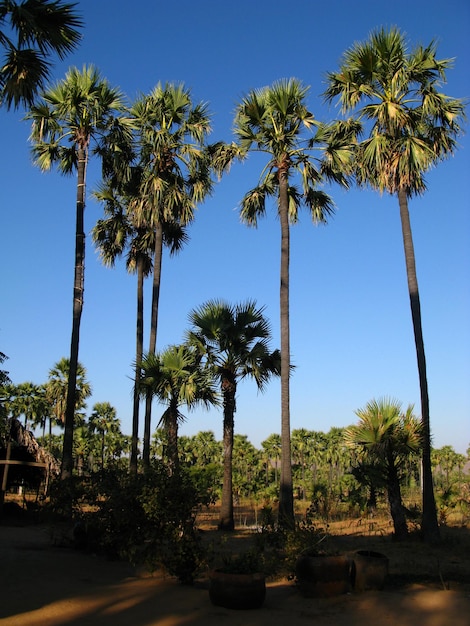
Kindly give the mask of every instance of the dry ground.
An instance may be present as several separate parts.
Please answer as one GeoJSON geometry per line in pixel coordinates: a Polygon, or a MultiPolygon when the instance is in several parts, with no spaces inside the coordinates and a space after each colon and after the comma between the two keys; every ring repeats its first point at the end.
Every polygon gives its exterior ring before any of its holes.
{"type": "MultiPolygon", "coordinates": [[[[192,587],[187,587],[160,573],[151,576],[124,563],[111,562],[95,555],[81,553],[69,548],[52,544],[50,527],[5,514],[0,524],[0,626],[224,626],[306,626],[310,623],[320,626],[398,626],[470,626],[470,532],[468,527],[442,528],[443,544],[437,547],[429,547],[417,541],[402,543],[392,542],[387,521],[355,520],[333,524],[328,529],[330,544],[343,551],[361,549],[376,550],[389,556],[390,570],[385,589],[324,599],[303,598],[291,580],[268,581],[266,602],[261,609],[252,611],[235,611],[213,606],[209,599],[206,579],[202,578],[192,587]]],[[[211,517],[200,521],[209,540],[228,545],[213,528],[211,517]]],[[[250,542],[251,531],[242,529],[229,538],[230,542],[250,542]]],[[[237,521],[244,522],[241,514],[237,521]]]]}

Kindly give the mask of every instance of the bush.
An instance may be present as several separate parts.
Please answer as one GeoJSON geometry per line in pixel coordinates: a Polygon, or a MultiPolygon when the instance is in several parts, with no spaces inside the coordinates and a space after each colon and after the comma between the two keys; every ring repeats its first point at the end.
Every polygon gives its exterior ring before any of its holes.
{"type": "Polygon", "coordinates": [[[189,474],[183,471],[173,476],[162,463],[157,463],[143,475],[131,476],[125,471],[116,469],[103,471],[93,476],[90,482],[88,507],[83,507],[82,519],[88,539],[88,547],[103,552],[110,558],[127,560],[134,564],[143,564],[152,570],[161,566],[184,583],[191,583],[204,561],[204,553],[195,524],[195,516],[199,507],[206,502],[207,494],[197,489],[189,474]]]}

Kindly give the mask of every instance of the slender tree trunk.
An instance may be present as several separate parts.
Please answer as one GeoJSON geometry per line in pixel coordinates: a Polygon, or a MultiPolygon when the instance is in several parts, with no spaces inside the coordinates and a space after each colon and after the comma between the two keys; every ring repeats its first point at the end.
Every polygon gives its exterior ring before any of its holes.
{"type": "Polygon", "coordinates": [[[226,377],[222,382],[223,406],[223,477],[222,498],[219,523],[218,526],[219,530],[226,530],[230,531],[234,530],[233,493],[232,461],[233,457],[234,427],[235,400],[236,388],[236,384],[234,380],[228,380],[226,377]]]}
{"type": "Polygon", "coordinates": [[[171,404],[169,418],[165,426],[167,433],[167,447],[166,454],[171,477],[179,474],[179,464],[178,441],[178,408],[175,402],[171,404]]]}
{"type": "MultiPolygon", "coordinates": [[[[155,354],[156,348],[160,288],[161,280],[163,245],[163,228],[161,223],[158,223],[156,230],[155,237],[154,268],[153,279],[151,320],[149,350],[149,354],[155,354]]],[[[144,469],[148,468],[150,463],[151,416],[152,406],[152,397],[150,392],[148,392],[146,398],[144,426],[143,459],[144,469]]]]}
{"type": "Polygon", "coordinates": [[[140,395],[140,389],[141,369],[140,365],[142,361],[143,351],[143,286],[144,282],[143,261],[140,256],[137,261],[137,305],[136,328],[136,351],[135,374],[133,398],[133,408],[132,431],[131,445],[130,466],[130,472],[136,477],[138,468],[138,441],[139,419],[140,395]]]}
{"type": "Polygon", "coordinates": [[[83,308],[84,284],[85,239],[84,226],[85,190],[85,180],[87,160],[87,150],[82,146],[78,150],[77,177],[76,224],[75,267],[73,297],[73,319],[70,352],[70,358],[65,415],[61,476],[62,480],[71,479],[73,468],[73,444],[74,422],[76,403],[76,386],[79,350],[79,340],[81,316],[83,308]]]}
{"type": "Polygon", "coordinates": [[[283,169],[279,171],[279,209],[281,228],[281,256],[280,279],[280,323],[281,345],[281,468],[278,522],[281,527],[293,528],[295,524],[293,494],[292,466],[291,461],[290,403],[290,353],[289,286],[290,238],[288,212],[288,201],[287,186],[288,182],[287,171],[283,169]]]}
{"type": "Polygon", "coordinates": [[[416,351],[420,386],[422,422],[423,428],[423,447],[422,456],[423,478],[423,492],[422,501],[423,505],[422,524],[423,539],[430,543],[438,542],[440,537],[434,493],[431,460],[431,437],[429,403],[427,377],[423,335],[422,331],[420,303],[413,242],[406,192],[402,190],[398,194],[408,285],[416,351]]]}
{"type": "Polygon", "coordinates": [[[393,458],[389,458],[388,465],[387,491],[391,515],[393,520],[395,539],[400,540],[404,539],[408,536],[408,532],[405,514],[402,502],[399,479],[393,458]]]}

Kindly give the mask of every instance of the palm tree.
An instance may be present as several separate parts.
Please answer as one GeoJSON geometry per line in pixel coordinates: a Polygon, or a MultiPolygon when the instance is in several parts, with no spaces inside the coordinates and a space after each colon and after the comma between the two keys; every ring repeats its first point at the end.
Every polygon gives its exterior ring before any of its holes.
{"type": "Polygon", "coordinates": [[[77,46],[81,38],[79,30],[82,26],[82,21],[74,10],[76,5],[62,2],[58,0],[25,0],[19,3],[12,0],[1,0],[0,5],[0,43],[4,52],[0,67],[0,106],[5,104],[7,109],[18,108],[20,104],[31,106],[38,91],[42,89],[50,74],[50,56],[56,54],[61,60],[77,46]]]}
{"type": "Polygon", "coordinates": [[[116,410],[109,402],[99,402],[94,405],[92,413],[89,418],[88,426],[92,433],[97,432],[101,437],[101,467],[103,470],[105,463],[105,447],[106,437],[108,433],[116,432],[119,428],[119,422],[116,410]]]}
{"type": "Polygon", "coordinates": [[[344,438],[346,445],[358,449],[360,457],[359,465],[373,466],[376,476],[380,470],[387,492],[391,515],[393,520],[395,537],[402,540],[408,533],[404,507],[402,503],[400,484],[400,479],[407,460],[411,454],[418,454],[422,443],[422,430],[420,422],[413,414],[413,408],[411,404],[404,413],[400,403],[395,400],[384,398],[377,400],[372,400],[362,409],[357,410],[356,414],[359,418],[359,423],[344,430],[344,438]]]}
{"type": "Polygon", "coordinates": [[[344,54],[339,71],[328,74],[328,87],[324,95],[329,102],[338,97],[344,113],[356,111],[359,120],[364,121],[369,136],[358,144],[355,165],[356,180],[360,186],[370,185],[374,189],[397,196],[400,214],[420,386],[421,410],[424,432],[423,461],[423,509],[422,530],[424,539],[432,542],[440,539],[434,495],[431,462],[431,438],[428,389],[420,302],[408,202],[412,196],[423,193],[426,189],[424,174],[433,166],[454,153],[457,137],[461,131],[459,124],[464,115],[464,104],[462,100],[450,98],[439,91],[441,82],[445,80],[445,71],[453,65],[450,59],[436,60],[436,42],[425,47],[419,46],[409,53],[404,35],[394,27],[388,31],[381,29],[371,34],[368,42],[356,44],[344,54]]]}
{"type": "MultiPolygon", "coordinates": [[[[97,199],[104,204],[106,219],[99,219],[92,232],[93,240],[100,251],[100,255],[105,265],[113,267],[117,258],[127,249],[126,266],[128,271],[137,275],[136,356],[135,367],[131,457],[130,462],[131,471],[135,474],[137,470],[139,416],[140,393],[139,389],[141,373],[140,366],[143,356],[144,310],[143,292],[144,280],[152,272],[155,243],[155,231],[149,227],[142,215],[136,216],[135,206],[140,200],[139,184],[142,174],[141,169],[132,165],[129,179],[119,180],[119,173],[114,173],[113,177],[109,177],[94,194],[97,199]]],[[[163,233],[163,244],[169,251],[170,255],[178,253],[188,239],[185,229],[177,223],[164,221],[162,225],[163,233]]],[[[150,421],[145,426],[143,449],[143,457],[144,469],[150,466],[150,421]]]]}
{"type": "Polygon", "coordinates": [[[311,432],[304,428],[301,428],[292,430],[292,444],[293,458],[297,460],[300,465],[301,473],[301,487],[302,499],[306,500],[306,480],[305,471],[309,454],[310,445],[312,434],[311,432]]]}
{"type": "Polygon", "coordinates": [[[146,355],[141,365],[143,373],[141,384],[144,393],[147,388],[151,395],[167,406],[161,419],[166,435],[166,449],[163,453],[166,457],[172,474],[177,473],[179,469],[178,440],[178,424],[185,418],[179,409],[181,405],[185,405],[191,410],[202,403],[206,408],[217,403],[217,396],[212,375],[208,368],[202,367],[198,353],[194,348],[186,345],[169,347],[160,353],[146,355]]]}
{"type": "Polygon", "coordinates": [[[127,247],[128,251],[126,265],[128,272],[137,274],[136,346],[134,387],[133,398],[132,438],[131,451],[131,468],[137,473],[138,437],[140,394],[139,389],[141,374],[140,365],[143,355],[144,317],[144,279],[151,273],[152,265],[153,235],[142,225],[137,225],[129,209],[129,205],[134,197],[133,192],[129,193],[128,184],[122,192],[117,191],[118,184],[107,180],[95,194],[98,200],[104,203],[106,219],[99,219],[92,232],[93,239],[100,252],[100,256],[106,266],[113,267],[117,257],[121,256],[127,247]]]}
{"type": "Polygon", "coordinates": [[[278,477],[278,463],[281,457],[281,439],[280,435],[276,433],[272,433],[263,441],[261,443],[262,448],[265,455],[266,469],[266,483],[268,486],[269,472],[269,468],[274,466],[275,485],[277,485],[278,477]]]}
{"type": "MultiPolygon", "coordinates": [[[[46,396],[52,408],[51,413],[55,419],[55,423],[65,427],[66,415],[66,407],[69,384],[70,360],[64,357],[49,370],[48,380],[46,384],[46,396]]],[[[92,393],[91,385],[86,378],[86,370],[82,364],[78,363],[77,370],[75,394],[75,403],[74,408],[77,415],[79,410],[83,410],[86,406],[86,400],[92,393]]]]}
{"type": "Polygon", "coordinates": [[[192,327],[188,333],[188,342],[195,346],[219,379],[223,400],[223,461],[224,471],[219,530],[234,530],[232,475],[232,464],[234,429],[234,415],[236,408],[236,395],[238,381],[248,377],[253,379],[262,392],[271,376],[280,374],[280,354],[278,350],[271,352],[268,347],[271,334],[269,323],[264,315],[264,308],[258,308],[255,302],[251,301],[233,306],[221,300],[213,300],[205,303],[191,312],[189,318],[192,327]]]}
{"type": "MultiPolygon", "coordinates": [[[[137,129],[138,160],[142,175],[134,208],[138,220],[143,220],[154,233],[153,280],[149,347],[148,354],[154,354],[156,349],[159,304],[165,224],[185,228],[194,218],[194,210],[212,190],[210,157],[206,142],[210,129],[210,117],[206,105],[202,103],[193,105],[190,92],[181,84],[167,84],[163,86],[159,83],[150,94],[139,97],[130,109],[137,129]]],[[[146,400],[144,431],[144,464],[148,463],[150,450],[151,414],[151,395],[146,400]]]]}
{"type": "Polygon", "coordinates": [[[328,216],[333,213],[333,202],[327,194],[317,188],[324,174],[340,182],[346,182],[338,168],[348,159],[348,151],[335,151],[333,142],[325,153],[329,159],[315,162],[311,151],[327,138],[336,136],[333,127],[329,129],[317,124],[312,113],[307,109],[306,100],[308,89],[295,79],[277,81],[272,86],[253,91],[246,96],[236,109],[235,130],[241,155],[246,154],[250,151],[258,151],[266,154],[268,158],[259,185],[246,194],[241,204],[241,217],[248,225],[257,226],[258,218],[265,215],[267,198],[275,197],[281,228],[280,306],[281,356],[281,428],[282,450],[279,510],[279,521],[282,525],[293,526],[294,522],[290,429],[290,387],[289,380],[291,368],[290,354],[289,285],[290,224],[297,222],[299,208],[303,202],[308,208],[314,223],[325,223],[328,216]],[[300,190],[292,184],[292,179],[297,172],[302,182],[300,190]],[[315,136],[303,137],[303,131],[309,131],[315,126],[319,126],[315,136]]]}
{"type": "Polygon", "coordinates": [[[37,416],[44,413],[44,402],[41,406],[42,391],[41,387],[30,382],[25,382],[19,384],[14,387],[14,399],[11,400],[9,404],[12,415],[14,417],[24,416],[24,428],[27,429],[29,422],[34,422],[37,416]]]}
{"type": "Polygon", "coordinates": [[[116,134],[116,127],[120,127],[124,135],[129,126],[128,120],[116,118],[116,114],[123,109],[123,99],[118,90],[113,88],[103,79],[95,68],[91,66],[80,71],[75,68],[71,68],[64,79],[44,93],[40,102],[32,107],[26,118],[33,120],[31,137],[36,164],[43,170],[49,170],[54,163],[58,164],[59,172],[67,174],[77,170],[75,268],[73,298],[73,315],[70,354],[69,384],[67,398],[61,478],[66,479],[71,476],[73,465],[73,435],[75,404],[75,392],[78,360],[80,324],[83,305],[85,244],[84,220],[86,171],[92,142],[98,143],[106,132],[112,130],[116,134]]]}

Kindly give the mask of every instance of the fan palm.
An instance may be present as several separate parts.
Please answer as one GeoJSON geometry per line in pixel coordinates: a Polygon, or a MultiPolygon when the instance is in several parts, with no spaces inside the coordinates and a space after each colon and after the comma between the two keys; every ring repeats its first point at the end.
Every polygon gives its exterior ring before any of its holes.
{"type": "Polygon", "coordinates": [[[368,137],[358,144],[355,163],[356,180],[361,185],[368,185],[381,192],[385,191],[398,197],[404,247],[409,294],[417,358],[421,400],[421,410],[424,432],[423,461],[423,512],[422,529],[425,540],[434,541],[440,539],[432,480],[430,456],[431,450],[431,436],[428,389],[420,302],[408,202],[413,195],[422,194],[426,189],[424,174],[433,166],[454,152],[464,112],[464,101],[447,97],[440,90],[440,83],[445,80],[445,71],[453,65],[450,59],[437,60],[435,41],[426,47],[418,46],[412,51],[408,51],[404,36],[396,27],[389,30],[381,29],[371,35],[368,41],[356,44],[345,53],[339,70],[328,74],[328,87],[324,95],[328,101],[338,98],[344,113],[356,112],[368,131],[368,137]]]}
{"type": "Polygon", "coordinates": [[[79,347],[80,324],[83,306],[85,245],[84,219],[85,197],[85,182],[90,148],[93,141],[97,144],[108,131],[116,132],[116,127],[120,127],[124,135],[130,128],[128,121],[124,118],[117,119],[117,114],[124,109],[123,99],[119,91],[108,84],[94,67],[91,66],[80,71],[76,68],[71,68],[64,79],[44,93],[40,102],[32,107],[27,116],[32,122],[31,137],[35,162],[43,170],[49,170],[55,162],[60,172],[66,174],[77,171],[76,227],[75,242],[75,267],[73,297],[73,315],[70,354],[69,384],[65,420],[64,444],[61,474],[62,480],[71,477],[73,463],[73,435],[75,404],[75,393],[79,347]]]}
{"type": "MultiPolygon", "coordinates": [[[[210,129],[210,118],[206,105],[201,103],[193,105],[190,91],[181,84],[158,84],[149,95],[144,95],[136,100],[130,110],[136,127],[138,159],[142,174],[134,209],[138,219],[144,221],[155,234],[154,242],[152,302],[149,347],[149,354],[155,353],[156,348],[159,302],[165,225],[185,228],[194,218],[194,210],[211,191],[213,183],[211,176],[210,158],[206,143],[210,129]]],[[[151,401],[150,395],[146,402],[144,432],[145,448],[144,463],[148,463],[150,447],[151,401]]]]}
{"type": "Polygon", "coordinates": [[[92,232],[93,240],[100,251],[100,255],[105,265],[113,267],[117,257],[121,256],[127,247],[128,251],[126,265],[128,271],[137,274],[136,346],[134,389],[133,396],[132,439],[131,448],[131,467],[136,474],[137,470],[139,411],[140,397],[139,388],[141,373],[140,365],[143,355],[144,311],[144,278],[150,274],[152,267],[153,236],[145,227],[136,225],[127,209],[133,198],[126,193],[120,193],[110,184],[105,183],[95,194],[98,200],[104,203],[106,219],[99,219],[92,232]]]}
{"type": "MultiPolygon", "coordinates": [[[[113,266],[117,257],[122,255],[127,246],[128,251],[126,261],[128,272],[137,272],[137,306],[136,351],[131,453],[130,466],[133,473],[137,472],[139,414],[139,403],[140,399],[139,384],[141,374],[140,365],[143,355],[143,334],[144,324],[143,291],[144,279],[152,272],[156,235],[145,221],[144,216],[135,212],[135,206],[139,199],[139,184],[142,173],[139,167],[131,167],[133,174],[128,181],[122,181],[107,179],[95,194],[96,199],[104,203],[106,218],[98,221],[93,230],[93,239],[100,251],[100,256],[106,265],[113,266]]],[[[179,223],[163,221],[162,226],[162,244],[169,249],[170,255],[178,253],[187,240],[186,230],[179,223]]],[[[150,460],[150,420],[146,420],[144,431],[144,442],[143,457],[144,467],[148,468],[150,460]]]]}
{"type": "Polygon", "coordinates": [[[208,368],[202,367],[199,355],[195,349],[187,345],[169,346],[162,353],[148,354],[141,363],[143,374],[141,386],[144,391],[148,389],[152,398],[156,398],[167,407],[162,416],[161,420],[166,436],[166,447],[164,451],[171,473],[177,473],[179,469],[178,440],[178,423],[185,419],[180,410],[180,405],[186,405],[190,410],[201,404],[207,407],[217,404],[217,395],[212,375],[208,368]]]}
{"type": "Polygon", "coordinates": [[[234,128],[241,155],[255,150],[266,154],[268,159],[258,186],[248,192],[242,200],[241,209],[242,220],[249,225],[257,226],[258,219],[266,213],[266,201],[270,196],[276,200],[281,229],[280,308],[281,350],[281,431],[282,447],[279,522],[292,527],[294,522],[290,429],[290,324],[289,279],[290,225],[297,221],[299,208],[303,203],[308,208],[314,223],[325,223],[335,209],[330,197],[318,187],[325,175],[346,185],[346,180],[341,171],[348,163],[349,149],[338,142],[338,133],[342,132],[346,140],[348,133],[347,125],[328,128],[317,123],[306,105],[307,88],[295,79],[277,81],[272,86],[250,92],[237,107],[234,128]],[[323,160],[313,159],[312,148],[324,147],[323,160]],[[300,179],[300,189],[293,185],[292,180],[297,173],[300,179]],[[316,127],[316,135],[303,136],[316,127]],[[326,139],[331,143],[328,147],[324,143],[326,139]]]}
{"type": "Polygon", "coordinates": [[[391,515],[393,520],[395,537],[402,540],[408,534],[405,512],[402,502],[400,484],[400,475],[410,454],[418,454],[422,444],[422,428],[420,422],[413,414],[412,404],[403,412],[400,403],[395,400],[384,398],[379,400],[372,400],[363,408],[355,411],[360,420],[358,424],[344,430],[344,439],[347,445],[358,450],[359,454],[359,465],[373,467],[375,475],[380,472],[386,485],[391,515]]]}
{"type": "Polygon", "coordinates": [[[0,67],[0,105],[6,104],[7,109],[18,108],[20,104],[27,106],[32,105],[38,90],[43,87],[50,74],[50,56],[56,54],[61,60],[78,45],[81,36],[78,29],[82,27],[82,21],[74,10],[76,4],[62,2],[58,0],[25,0],[19,3],[12,0],[1,0],[0,5],[0,44],[5,52],[0,67]]]}
{"type": "Polygon", "coordinates": [[[253,379],[262,392],[271,376],[280,374],[280,354],[278,350],[271,352],[268,347],[271,334],[269,323],[264,315],[264,308],[258,308],[254,300],[234,306],[220,300],[212,300],[193,310],[189,317],[191,328],[188,333],[188,342],[197,348],[198,352],[204,357],[208,365],[213,368],[220,383],[223,400],[223,460],[224,470],[222,498],[219,526],[220,530],[230,530],[234,529],[232,474],[232,464],[234,429],[234,415],[236,408],[236,395],[238,381],[248,377],[253,379]]]}
{"type": "Polygon", "coordinates": [[[94,405],[88,424],[89,428],[92,433],[97,432],[101,437],[101,468],[104,469],[105,459],[105,446],[107,433],[119,430],[119,422],[116,410],[109,402],[99,402],[94,405]]]}

